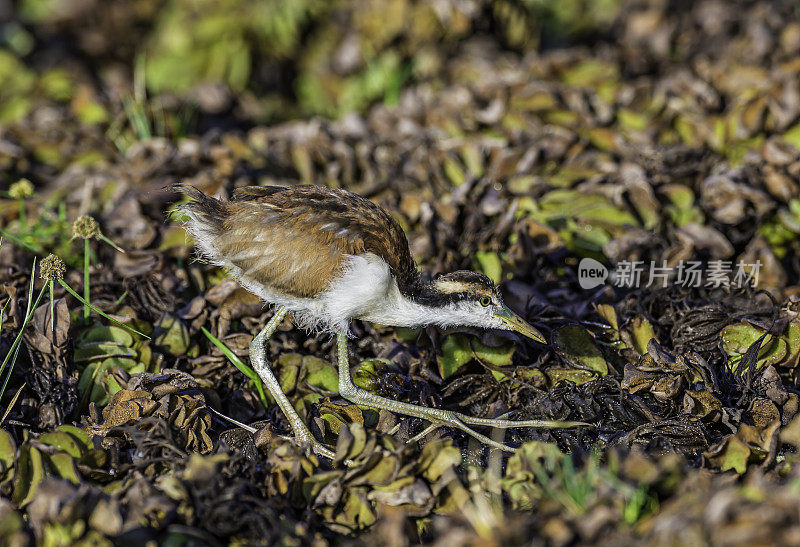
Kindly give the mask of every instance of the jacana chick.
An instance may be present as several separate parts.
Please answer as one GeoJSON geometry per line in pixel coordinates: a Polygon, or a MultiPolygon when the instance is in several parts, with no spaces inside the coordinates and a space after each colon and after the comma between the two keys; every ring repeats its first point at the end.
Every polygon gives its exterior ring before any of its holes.
{"type": "Polygon", "coordinates": [[[193,199],[179,209],[188,217],[186,227],[204,258],[227,269],[242,286],[276,308],[275,314],[249,346],[252,364],[287,417],[298,442],[308,444],[315,453],[333,459],[333,452],[314,438],[281,389],[266,360],[264,344],[289,311],[300,326],[337,335],[339,395],[354,403],[424,419],[432,423],[425,433],[443,425],[458,428],[486,444],[505,450],[514,450],[473,430],[469,425],[499,427],[566,427],[585,425],[576,422],[524,421],[478,418],[451,411],[395,401],[368,392],[352,383],[348,361],[348,328],[353,318],[389,326],[417,328],[432,324],[441,327],[467,326],[515,331],[544,344],[544,337],[503,303],[494,284],[484,275],[470,271],[458,271],[439,276],[431,281],[423,280],[412,258],[407,239],[400,225],[383,209],[371,201],[349,191],[308,185],[289,187],[269,186],[236,188],[229,201],[220,200],[191,187],[181,185],[175,186],[193,199]]]}

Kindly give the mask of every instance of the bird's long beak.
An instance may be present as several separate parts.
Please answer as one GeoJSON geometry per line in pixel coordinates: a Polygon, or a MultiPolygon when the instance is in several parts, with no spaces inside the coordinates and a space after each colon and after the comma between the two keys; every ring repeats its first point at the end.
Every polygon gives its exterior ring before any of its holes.
{"type": "Polygon", "coordinates": [[[508,328],[525,336],[543,344],[547,343],[545,339],[541,333],[511,310],[507,306],[503,305],[502,309],[494,312],[494,316],[500,319],[508,328]]]}

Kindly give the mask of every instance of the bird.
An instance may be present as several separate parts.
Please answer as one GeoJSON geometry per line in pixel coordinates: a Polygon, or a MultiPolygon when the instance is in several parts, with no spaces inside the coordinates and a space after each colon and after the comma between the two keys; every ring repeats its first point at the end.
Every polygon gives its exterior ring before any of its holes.
{"type": "Polygon", "coordinates": [[[472,327],[513,331],[542,344],[547,342],[540,332],[505,305],[496,286],[486,275],[472,271],[456,271],[425,279],[418,270],[402,227],[387,211],[369,199],[344,189],[310,185],[236,187],[228,200],[217,198],[183,183],[171,187],[190,199],[177,209],[202,258],[227,270],[239,284],[275,308],[275,313],[250,344],[250,362],[289,421],[295,441],[320,456],[334,459],[334,451],[316,439],[284,394],[264,355],[266,342],[289,312],[297,325],[308,330],[336,336],[339,394],[349,402],[426,420],[430,425],[414,439],[420,439],[442,425],[459,429],[491,447],[514,452],[513,448],[487,437],[469,426],[509,427],[575,427],[589,424],[572,422],[478,418],[446,409],[426,407],[379,396],[354,385],[350,374],[348,348],[349,324],[356,319],[386,326],[403,327],[472,327]]]}

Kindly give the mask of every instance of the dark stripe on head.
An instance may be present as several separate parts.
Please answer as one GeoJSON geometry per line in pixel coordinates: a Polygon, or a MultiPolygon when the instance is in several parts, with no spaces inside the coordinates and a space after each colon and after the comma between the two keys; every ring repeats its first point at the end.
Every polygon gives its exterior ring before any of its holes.
{"type": "Polygon", "coordinates": [[[410,296],[419,303],[435,307],[467,300],[476,301],[483,297],[488,296],[494,301],[500,301],[495,285],[489,278],[482,274],[470,271],[458,271],[438,276],[431,283],[421,283],[410,296]]]}

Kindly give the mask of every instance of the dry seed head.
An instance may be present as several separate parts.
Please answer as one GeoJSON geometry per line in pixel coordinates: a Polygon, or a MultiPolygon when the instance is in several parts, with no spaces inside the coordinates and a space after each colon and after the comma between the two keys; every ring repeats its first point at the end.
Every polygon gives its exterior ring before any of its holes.
{"type": "Polygon", "coordinates": [[[63,278],[66,268],[64,262],[57,256],[52,253],[40,262],[40,277],[49,282],[60,280],[63,278]]]}
{"type": "Polygon", "coordinates": [[[95,237],[100,234],[98,224],[95,219],[87,215],[83,215],[76,220],[73,225],[73,237],[78,237],[84,239],[89,239],[95,237]]]}
{"type": "Polygon", "coordinates": [[[28,179],[22,178],[10,186],[9,191],[9,196],[14,199],[25,199],[31,197],[34,192],[34,186],[28,179]]]}

